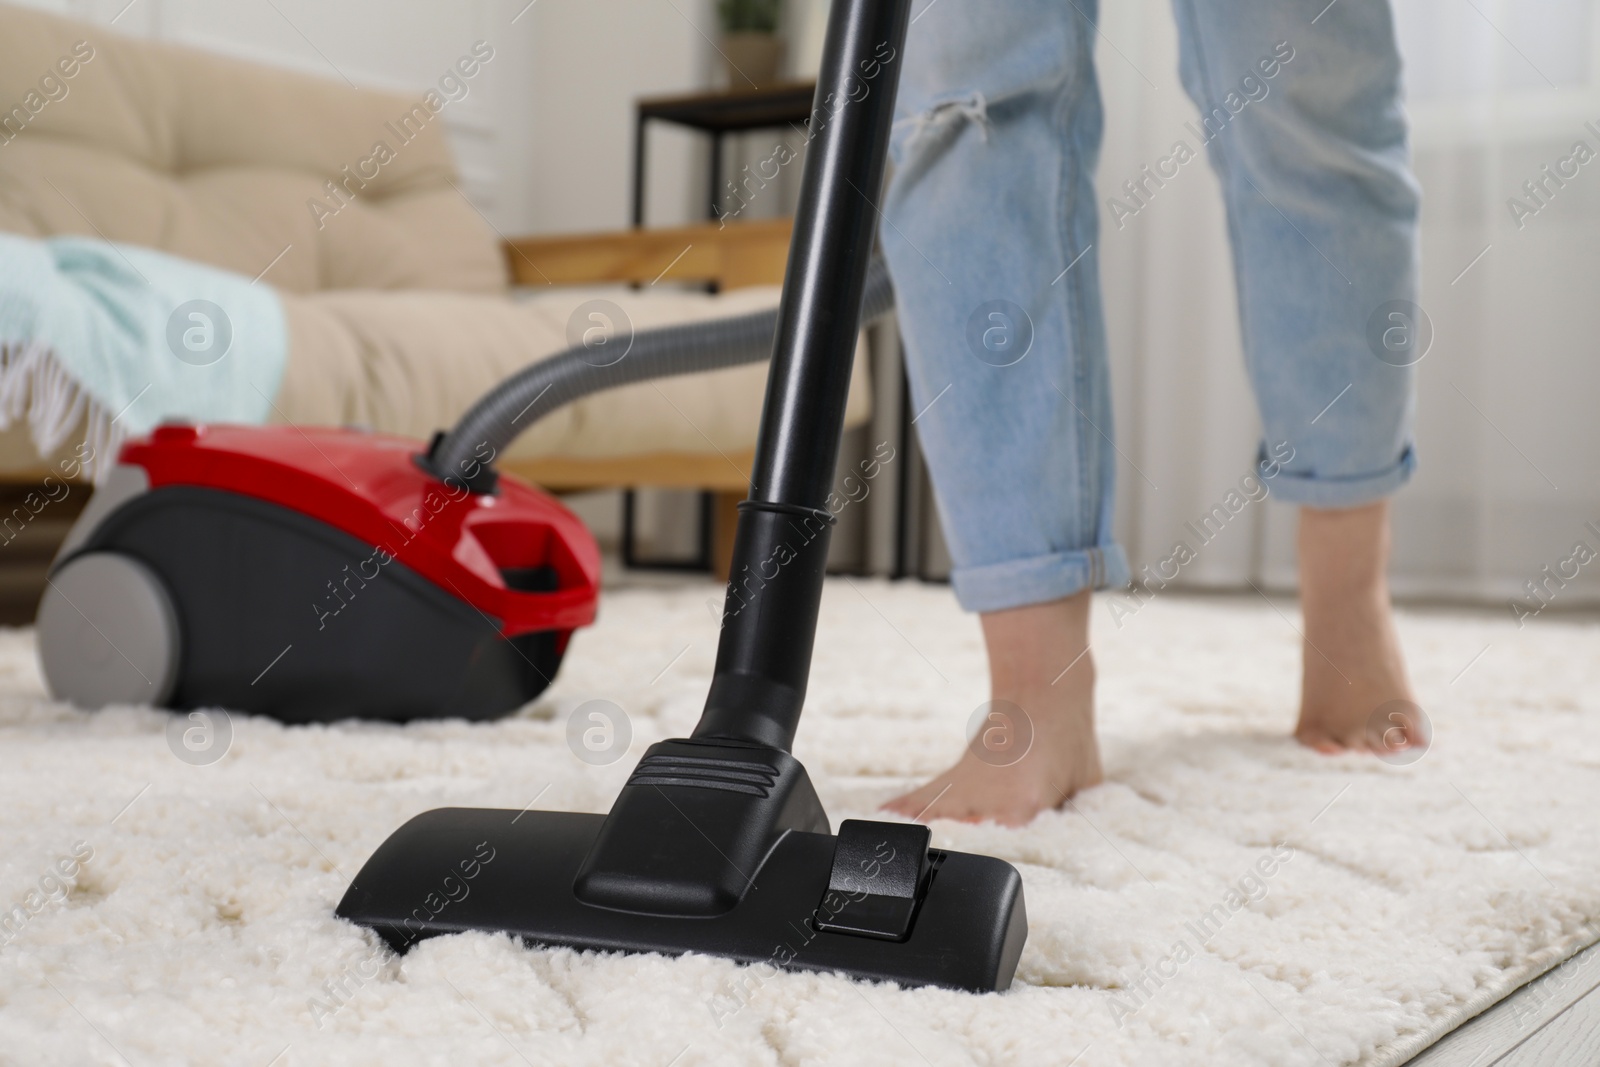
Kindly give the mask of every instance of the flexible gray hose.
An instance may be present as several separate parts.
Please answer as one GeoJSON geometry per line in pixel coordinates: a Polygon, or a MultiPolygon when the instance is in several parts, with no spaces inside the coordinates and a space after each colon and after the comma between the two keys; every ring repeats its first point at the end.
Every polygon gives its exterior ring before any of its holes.
{"type": "MultiPolygon", "coordinates": [[[[478,470],[487,457],[497,457],[534,422],[567,404],[595,392],[635,382],[756,362],[771,358],[778,312],[773,309],[729,318],[647,330],[635,334],[625,356],[609,366],[594,365],[595,350],[578,345],[523,369],[482,396],[430,450],[428,463],[441,478],[478,470]]],[[[895,300],[885,261],[875,256],[870,265],[863,296],[861,323],[866,323],[891,309],[895,300]]]]}

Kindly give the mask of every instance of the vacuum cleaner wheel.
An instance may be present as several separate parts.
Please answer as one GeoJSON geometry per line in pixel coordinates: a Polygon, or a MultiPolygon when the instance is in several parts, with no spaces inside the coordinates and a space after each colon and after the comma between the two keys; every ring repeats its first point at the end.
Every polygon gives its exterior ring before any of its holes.
{"type": "Polygon", "coordinates": [[[181,641],[176,614],[164,583],[149,567],[134,559],[116,552],[91,552],[70,561],[51,577],[39,607],[37,622],[41,665],[51,692],[77,706],[93,710],[110,704],[139,704],[160,706],[170,698],[177,680],[181,641]]]}

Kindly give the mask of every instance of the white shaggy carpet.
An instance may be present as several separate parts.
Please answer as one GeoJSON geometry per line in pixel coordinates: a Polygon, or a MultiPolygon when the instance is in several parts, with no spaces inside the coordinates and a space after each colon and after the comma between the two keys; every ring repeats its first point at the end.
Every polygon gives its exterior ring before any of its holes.
{"type": "MultiPolygon", "coordinates": [[[[349,879],[379,842],[411,814],[443,804],[604,810],[645,743],[689,731],[697,717],[715,652],[709,585],[608,594],[598,626],[580,635],[552,693],[520,716],[497,724],[294,728],[238,717],[229,754],[211,766],[188,766],[168,750],[165,714],[140,708],[81,715],[43,697],[28,632],[0,633],[0,907],[24,909],[0,935],[0,1062],[7,1064],[640,1064],[766,1064],[1393,1065],[1600,933],[1600,626],[1539,620],[1520,632],[1499,616],[1406,615],[1401,634],[1436,735],[1431,752],[1408,768],[1358,756],[1320,757],[1284,739],[1293,718],[1299,652],[1292,604],[1160,597],[1117,630],[1100,604],[1095,619],[1108,783],[1022,830],[936,823],[936,844],[1005,857],[1023,871],[1031,932],[1013,990],[991,997],[853,983],[835,976],[759,974],[715,958],[611,957],[529,949],[485,934],[433,939],[401,961],[331,914],[349,879]],[[567,712],[595,696],[615,700],[632,716],[632,754],[605,768],[577,760],[565,745],[567,712]]],[[[834,820],[859,815],[957,755],[969,715],[986,696],[978,630],[943,588],[834,580],[827,588],[807,718],[798,744],[834,820]]]]}

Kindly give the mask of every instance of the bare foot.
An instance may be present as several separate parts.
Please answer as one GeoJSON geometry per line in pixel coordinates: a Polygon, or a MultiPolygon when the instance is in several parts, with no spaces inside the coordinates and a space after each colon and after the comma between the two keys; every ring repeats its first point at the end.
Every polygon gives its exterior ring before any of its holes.
{"type": "Polygon", "coordinates": [[[1295,736],[1302,744],[1329,753],[1350,749],[1392,751],[1426,743],[1425,728],[1413,711],[1415,704],[1394,624],[1385,573],[1389,554],[1388,503],[1381,501],[1364,507],[1334,510],[1301,508],[1298,544],[1305,637],[1301,708],[1295,736]],[[1388,709],[1374,721],[1378,709],[1388,709]]]}
{"type": "Polygon", "coordinates": [[[884,809],[921,821],[939,818],[1023,825],[1043,810],[1061,806],[1073,793],[1101,782],[1102,774],[1093,721],[1094,667],[1088,648],[1088,613],[1091,593],[1085,591],[1067,599],[981,615],[990,665],[992,697],[983,726],[955,765],[925,785],[886,803],[884,809]]]}

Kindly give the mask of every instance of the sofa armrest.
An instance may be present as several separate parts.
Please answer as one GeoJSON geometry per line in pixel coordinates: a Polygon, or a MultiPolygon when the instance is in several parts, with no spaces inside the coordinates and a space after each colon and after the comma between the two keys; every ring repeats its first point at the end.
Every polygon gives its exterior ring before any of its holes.
{"type": "Polygon", "coordinates": [[[514,285],[625,283],[649,284],[659,279],[711,283],[721,290],[782,283],[792,228],[791,218],[721,224],[712,222],[672,228],[637,229],[607,233],[513,238],[504,244],[511,277],[514,285]]]}

